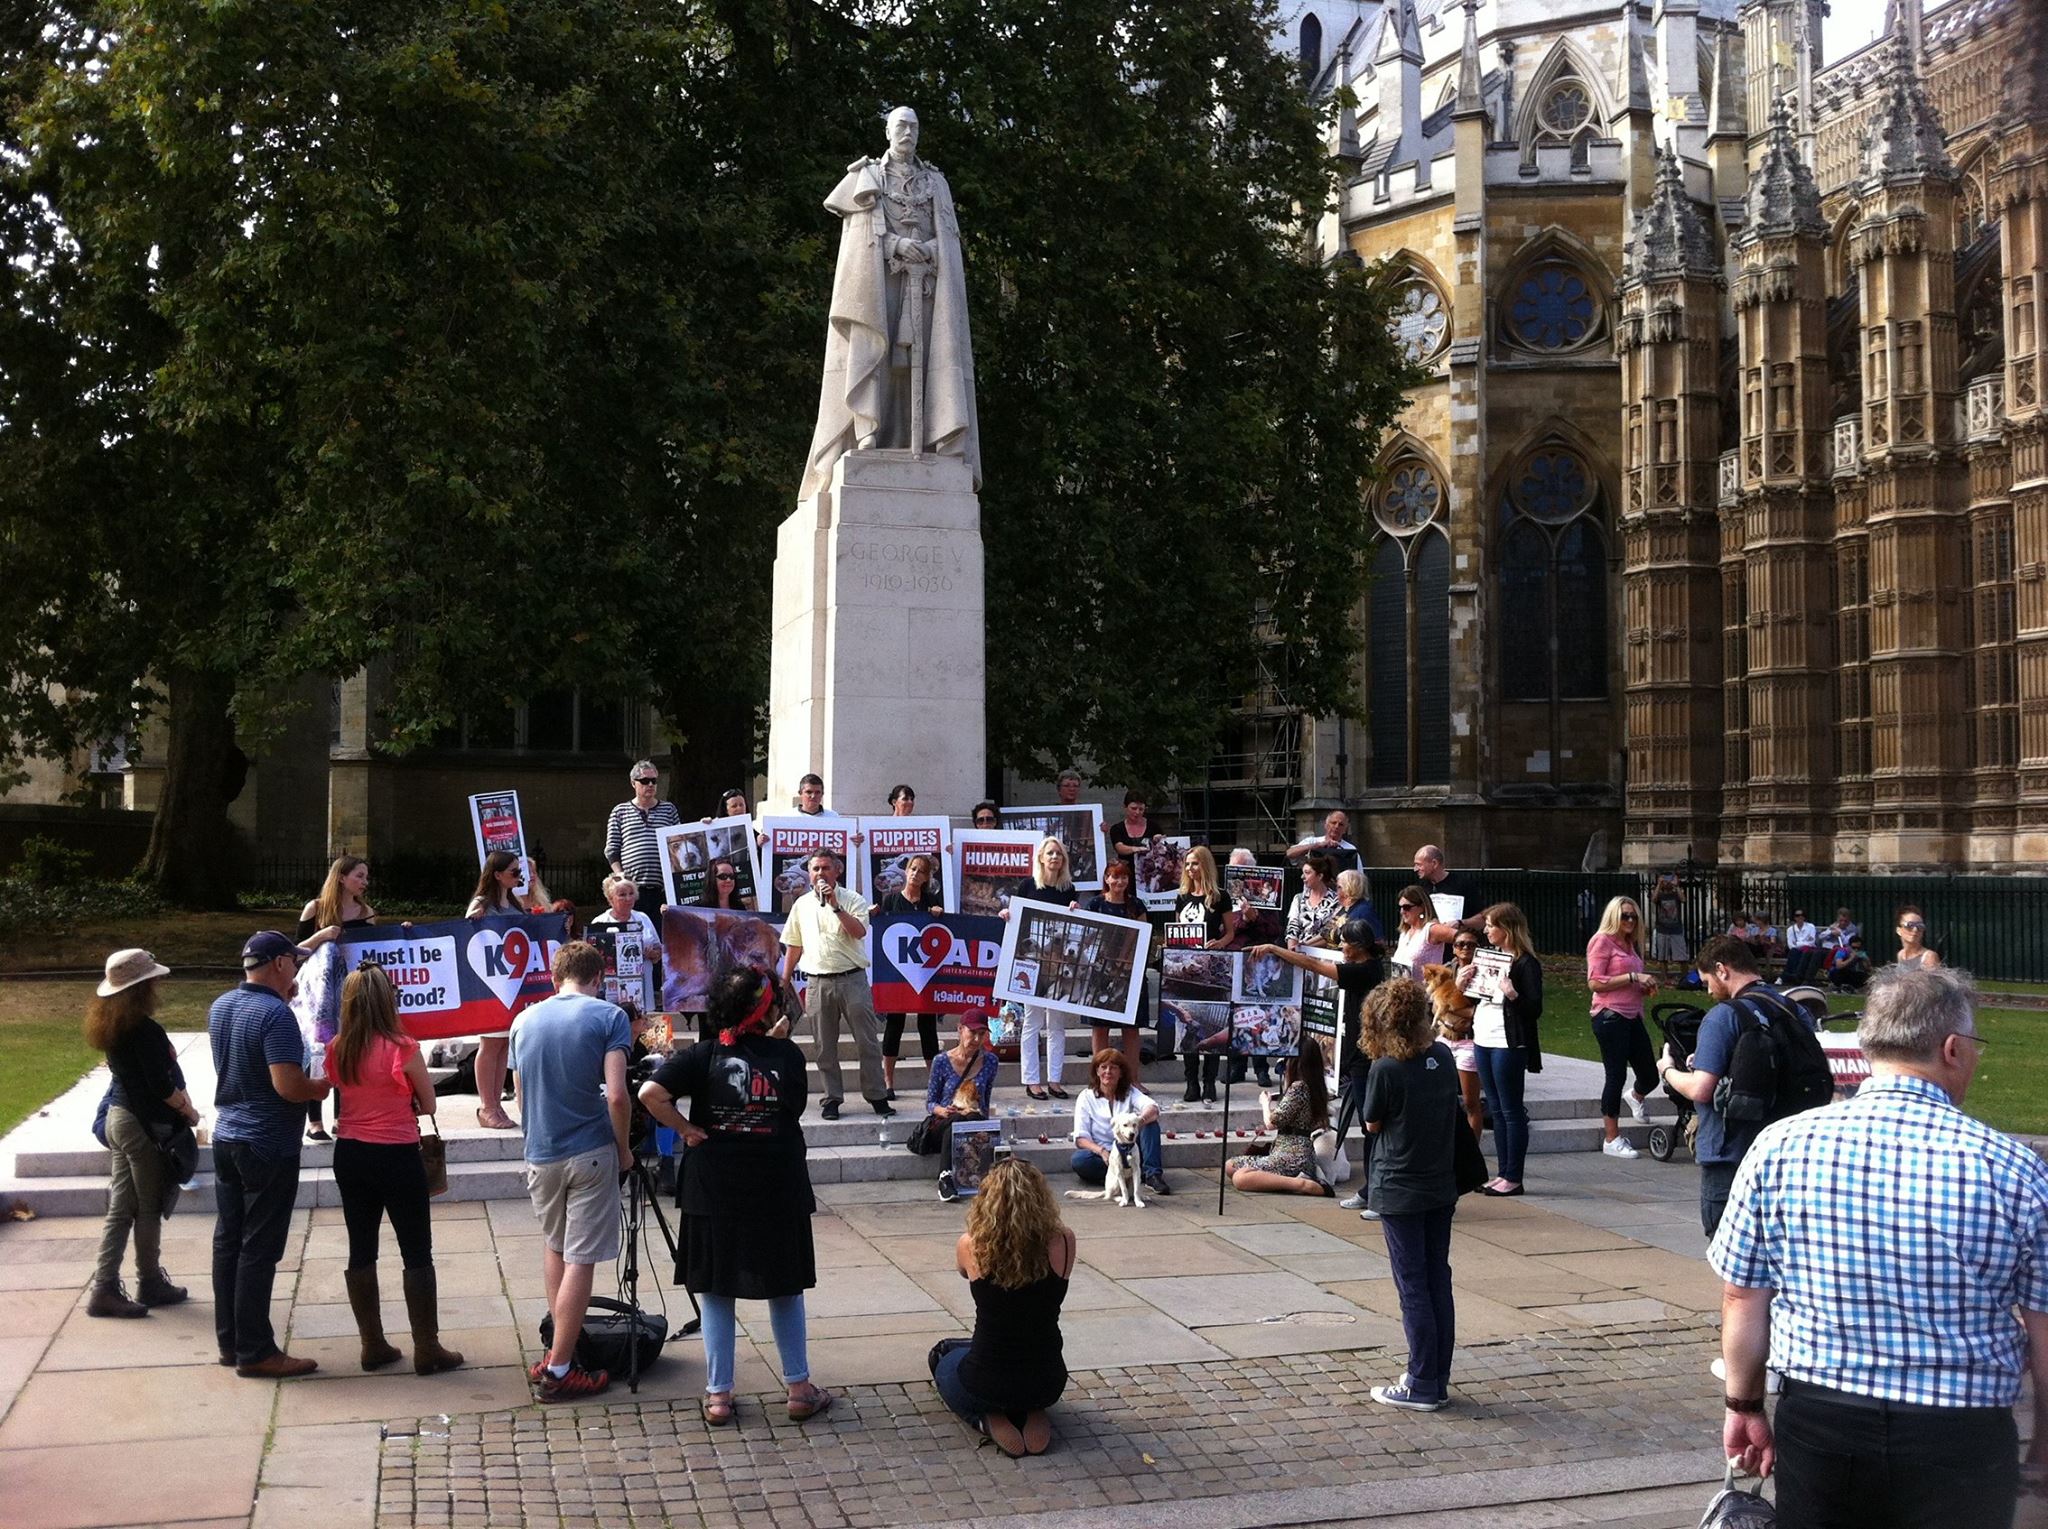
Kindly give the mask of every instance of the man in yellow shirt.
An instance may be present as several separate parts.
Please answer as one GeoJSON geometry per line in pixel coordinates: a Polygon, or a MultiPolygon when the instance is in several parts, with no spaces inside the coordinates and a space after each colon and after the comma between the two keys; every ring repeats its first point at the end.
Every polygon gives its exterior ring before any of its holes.
{"type": "Polygon", "coordinates": [[[887,1101],[878,1028],[867,971],[869,959],[864,945],[871,908],[865,899],[839,885],[843,867],[837,855],[819,851],[806,863],[811,889],[791,907],[783,931],[785,983],[799,967],[809,983],[805,1007],[815,1026],[815,1060],[824,1082],[821,1118],[836,1121],[844,1094],[839,1052],[839,1038],[842,1022],[851,1028],[857,1048],[862,1093],[881,1117],[896,1113],[887,1101]]]}

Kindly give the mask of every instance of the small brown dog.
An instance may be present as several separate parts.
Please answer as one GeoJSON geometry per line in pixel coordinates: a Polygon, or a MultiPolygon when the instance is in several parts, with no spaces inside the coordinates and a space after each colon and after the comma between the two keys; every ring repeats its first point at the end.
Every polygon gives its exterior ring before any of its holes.
{"type": "Polygon", "coordinates": [[[1446,1041],[1457,1042],[1471,1039],[1476,1005],[1472,998],[1458,987],[1454,968],[1448,965],[1428,964],[1422,970],[1425,988],[1432,1005],[1440,1036],[1446,1041]]]}
{"type": "Polygon", "coordinates": [[[951,1102],[952,1107],[955,1111],[978,1116],[982,1110],[977,1083],[972,1079],[962,1079],[951,1102]]]}

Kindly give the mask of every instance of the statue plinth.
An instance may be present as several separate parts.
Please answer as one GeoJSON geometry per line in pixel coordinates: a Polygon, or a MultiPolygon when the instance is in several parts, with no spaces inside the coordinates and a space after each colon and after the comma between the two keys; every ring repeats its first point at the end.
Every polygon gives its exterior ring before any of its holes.
{"type": "Polygon", "coordinates": [[[846,815],[885,814],[888,789],[903,780],[916,787],[921,812],[962,815],[983,796],[985,785],[984,565],[977,498],[969,465],[961,459],[871,447],[839,456],[826,487],[800,505],[779,527],[773,589],[770,743],[765,811],[793,801],[800,776],[814,770],[826,780],[828,805],[846,815]]]}

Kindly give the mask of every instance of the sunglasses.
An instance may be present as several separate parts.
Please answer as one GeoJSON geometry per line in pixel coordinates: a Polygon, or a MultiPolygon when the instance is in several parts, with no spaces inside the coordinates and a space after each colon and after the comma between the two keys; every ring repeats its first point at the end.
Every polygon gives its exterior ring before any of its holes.
{"type": "Polygon", "coordinates": [[[993,828],[997,826],[997,819],[990,817],[977,817],[974,821],[974,827],[980,827],[993,828]]]}
{"type": "Polygon", "coordinates": [[[1469,940],[1461,940],[1453,942],[1453,950],[1467,950],[1476,951],[1478,942],[1469,940]]]}
{"type": "Polygon", "coordinates": [[[1619,916],[1621,921],[1630,922],[1635,922],[1638,918],[1638,913],[1630,911],[1624,911],[1619,916]]]}
{"type": "Polygon", "coordinates": [[[737,878],[736,873],[730,872],[720,872],[716,874],[715,879],[719,881],[727,881],[736,882],[737,878]]]}
{"type": "Polygon", "coordinates": [[[658,777],[635,777],[632,784],[639,785],[653,786],[658,784],[658,777]]]}
{"type": "Polygon", "coordinates": [[[1402,902],[1397,905],[1401,911],[1421,911],[1419,906],[1410,902],[1402,902]]]}
{"type": "Polygon", "coordinates": [[[1924,930],[1926,926],[1924,922],[1914,921],[1901,922],[1900,927],[1907,930],[1918,931],[1924,930]]]}

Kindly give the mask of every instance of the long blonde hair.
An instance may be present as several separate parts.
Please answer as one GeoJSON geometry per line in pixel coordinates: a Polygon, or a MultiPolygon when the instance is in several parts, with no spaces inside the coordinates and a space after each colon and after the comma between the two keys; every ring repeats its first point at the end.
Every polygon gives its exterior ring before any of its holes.
{"type": "Polygon", "coordinates": [[[335,1078],[351,1085],[358,1084],[360,1063],[377,1035],[399,1043],[407,1039],[399,1021],[392,982],[381,966],[366,962],[348,976],[342,988],[338,1031],[329,1048],[329,1063],[335,1078]]]}
{"type": "Polygon", "coordinates": [[[1498,927],[1508,939],[1504,947],[1513,958],[1537,956],[1532,933],[1526,917],[1519,907],[1508,901],[1489,906],[1484,912],[1485,921],[1498,927]]]}
{"type": "Polygon", "coordinates": [[[1642,909],[1635,899],[1624,895],[1618,895],[1608,901],[1595,935],[1605,935],[1623,942],[1639,957],[1643,952],[1642,909]],[[1637,915],[1633,927],[1624,927],[1621,915],[1625,909],[1633,909],[1637,915]]]}
{"type": "Polygon", "coordinates": [[[1220,890],[1218,874],[1213,854],[1207,846],[1192,846],[1183,857],[1179,890],[1182,896],[1198,896],[1212,897],[1220,890]],[[1206,888],[1205,892],[1197,893],[1190,883],[1197,871],[1206,888]]]}
{"type": "Polygon", "coordinates": [[[1032,865],[1032,877],[1034,885],[1039,888],[1067,889],[1072,887],[1071,863],[1064,841],[1055,835],[1045,835],[1034,851],[1032,865]],[[1052,848],[1057,848],[1061,856],[1063,880],[1055,882],[1045,879],[1048,874],[1044,862],[1045,853],[1052,848]]]}
{"type": "MultiPolygon", "coordinates": [[[[343,882],[356,868],[368,864],[363,857],[343,853],[332,863],[315,902],[314,926],[321,929],[340,926],[343,922],[343,907],[346,894],[343,882]]],[[[360,905],[364,917],[375,917],[375,910],[365,902],[360,905]]]]}
{"type": "Polygon", "coordinates": [[[1064,1231],[1057,1204],[1040,1169],[1024,1159],[1010,1158],[996,1162],[987,1173],[967,1212],[966,1230],[980,1274],[1001,1289],[1016,1290],[1032,1284],[1051,1273],[1050,1249],[1064,1231]]]}

